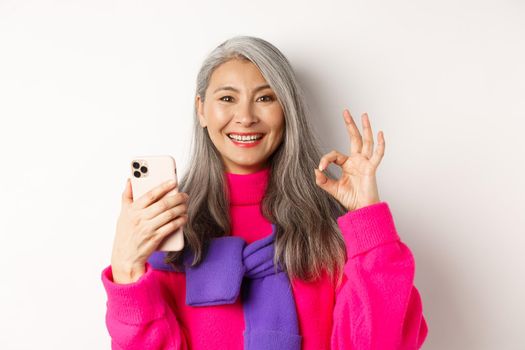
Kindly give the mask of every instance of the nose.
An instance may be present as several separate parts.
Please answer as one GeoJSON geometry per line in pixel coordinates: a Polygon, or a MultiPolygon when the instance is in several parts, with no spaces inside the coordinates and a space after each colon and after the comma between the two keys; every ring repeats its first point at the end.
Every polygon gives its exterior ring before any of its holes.
{"type": "Polygon", "coordinates": [[[252,125],[253,124],[258,122],[258,118],[254,112],[252,104],[249,102],[243,102],[238,104],[238,108],[235,112],[235,122],[238,124],[248,127],[252,125]]]}

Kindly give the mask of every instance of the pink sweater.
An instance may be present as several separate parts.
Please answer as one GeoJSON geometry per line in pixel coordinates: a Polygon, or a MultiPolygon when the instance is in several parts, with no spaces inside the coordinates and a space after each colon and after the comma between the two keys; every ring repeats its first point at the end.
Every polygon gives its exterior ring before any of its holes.
{"type": "MultiPolygon", "coordinates": [[[[291,280],[296,305],[300,331],[303,337],[302,346],[303,350],[340,349],[419,349],[428,334],[427,325],[423,315],[421,297],[413,284],[415,269],[414,257],[408,247],[400,241],[387,202],[382,202],[344,214],[336,219],[345,241],[349,258],[345,264],[343,285],[337,291],[326,274],[312,284],[298,279],[291,280]]],[[[155,270],[146,262],[146,272],[138,281],[128,284],[113,283],[111,265],[102,270],[102,281],[108,297],[106,319],[106,325],[111,337],[112,349],[144,349],[242,350],[244,325],[242,302],[239,297],[234,304],[213,306],[190,307],[185,304],[185,273],[155,270]]],[[[260,205],[268,181],[269,167],[255,173],[242,175],[226,173],[231,194],[230,212],[232,225],[232,235],[243,237],[248,244],[271,233],[271,223],[261,215],[260,205]]]]}

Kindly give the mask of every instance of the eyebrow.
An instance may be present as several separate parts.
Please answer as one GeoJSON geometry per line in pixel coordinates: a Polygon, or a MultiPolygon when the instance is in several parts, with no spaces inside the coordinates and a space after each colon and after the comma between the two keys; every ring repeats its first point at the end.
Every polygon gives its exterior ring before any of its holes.
{"type": "MultiPolygon", "coordinates": [[[[215,93],[221,90],[228,90],[236,92],[239,92],[239,90],[231,86],[222,86],[218,88],[212,93],[215,93]]],[[[269,88],[271,87],[267,84],[265,84],[257,87],[252,91],[256,92],[259,91],[263,89],[269,88]]]]}

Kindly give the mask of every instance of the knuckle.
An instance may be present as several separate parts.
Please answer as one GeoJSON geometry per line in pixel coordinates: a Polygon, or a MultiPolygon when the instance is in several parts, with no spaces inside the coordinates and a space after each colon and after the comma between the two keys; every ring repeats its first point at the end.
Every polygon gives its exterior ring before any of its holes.
{"type": "Polygon", "coordinates": [[[179,225],[181,221],[182,216],[179,214],[177,215],[175,215],[171,222],[172,223],[175,225],[179,225]]]}
{"type": "Polygon", "coordinates": [[[177,207],[174,211],[177,215],[178,216],[179,216],[183,215],[186,211],[187,210],[186,205],[182,204],[178,206],[177,207]]]}
{"type": "Polygon", "coordinates": [[[136,214],[131,216],[131,223],[135,226],[140,226],[142,221],[142,217],[140,215],[136,214]]]}
{"type": "Polygon", "coordinates": [[[159,201],[160,210],[161,209],[163,211],[167,210],[170,206],[170,202],[169,198],[165,198],[159,201]]]}
{"type": "Polygon", "coordinates": [[[146,241],[151,239],[152,235],[153,237],[153,232],[147,227],[146,226],[142,226],[138,231],[141,238],[142,236],[146,241]]]}
{"type": "Polygon", "coordinates": [[[152,190],[147,193],[147,199],[151,202],[153,202],[156,198],[156,196],[155,191],[152,190]]]}
{"type": "Polygon", "coordinates": [[[167,215],[169,220],[173,220],[177,218],[177,210],[178,209],[175,208],[171,209],[171,210],[167,212],[167,215]]]}
{"type": "Polygon", "coordinates": [[[178,228],[177,224],[175,220],[173,220],[166,224],[162,232],[163,233],[159,235],[159,239],[173,232],[178,228]]]}
{"type": "Polygon", "coordinates": [[[172,220],[169,224],[170,231],[172,232],[172,231],[177,229],[178,227],[178,221],[176,220],[172,220]]]}
{"type": "Polygon", "coordinates": [[[155,245],[159,244],[163,237],[163,233],[162,235],[160,231],[153,234],[151,236],[148,240],[152,242],[155,245]]]}

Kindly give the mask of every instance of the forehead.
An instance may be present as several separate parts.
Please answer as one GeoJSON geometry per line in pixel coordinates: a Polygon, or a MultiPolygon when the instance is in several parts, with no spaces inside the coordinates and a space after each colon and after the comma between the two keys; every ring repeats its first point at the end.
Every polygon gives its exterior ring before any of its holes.
{"type": "Polygon", "coordinates": [[[257,66],[248,60],[232,59],[218,66],[212,74],[209,85],[215,87],[222,85],[227,85],[241,87],[245,85],[249,87],[266,83],[266,81],[257,66]]]}

